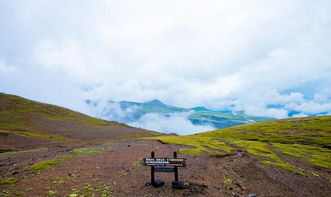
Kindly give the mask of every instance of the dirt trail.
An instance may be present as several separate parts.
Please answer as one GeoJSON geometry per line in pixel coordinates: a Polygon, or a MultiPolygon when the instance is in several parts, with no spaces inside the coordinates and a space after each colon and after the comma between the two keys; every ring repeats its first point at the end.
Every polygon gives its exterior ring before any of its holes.
{"type": "Polygon", "coordinates": [[[7,191],[9,196],[68,196],[72,194],[78,194],[77,196],[119,196],[246,196],[251,193],[259,196],[328,196],[331,192],[331,184],[316,177],[307,177],[295,174],[291,172],[268,166],[262,166],[258,160],[244,151],[239,150],[230,156],[222,157],[207,155],[196,156],[179,154],[179,157],[187,157],[188,164],[186,168],[179,168],[179,178],[185,182],[186,190],[173,190],[170,185],[174,178],[172,173],[156,173],[156,178],[162,178],[166,183],[165,187],[155,188],[149,185],[150,177],[150,167],[143,166],[141,162],[142,158],[150,156],[150,152],[154,151],[156,157],[172,157],[173,151],[177,151],[182,146],[164,144],[154,141],[123,141],[102,146],[111,146],[111,149],[101,153],[87,154],[75,154],[73,159],[67,161],[57,165],[51,169],[36,173],[29,170],[29,166],[36,162],[49,159],[59,155],[73,155],[72,148],[56,148],[6,157],[0,158],[0,168],[2,178],[14,177],[19,181],[15,184],[4,185],[0,186],[0,196],[5,196],[7,191]]]}

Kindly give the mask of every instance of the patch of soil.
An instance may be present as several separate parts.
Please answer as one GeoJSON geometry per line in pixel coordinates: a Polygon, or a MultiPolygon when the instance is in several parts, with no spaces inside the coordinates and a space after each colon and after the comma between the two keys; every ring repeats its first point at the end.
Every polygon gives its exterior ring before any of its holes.
{"type": "Polygon", "coordinates": [[[0,140],[1,144],[0,148],[0,152],[14,151],[21,150],[26,150],[38,148],[44,148],[55,147],[63,144],[63,142],[59,141],[52,140],[44,138],[38,138],[23,136],[18,135],[0,131],[0,140]]]}
{"type": "Polygon", "coordinates": [[[102,142],[106,140],[118,138],[122,137],[131,136],[135,134],[139,134],[149,132],[151,131],[132,127],[123,124],[117,123],[110,123],[107,125],[92,125],[76,121],[68,120],[60,120],[62,121],[43,119],[33,119],[35,129],[46,134],[51,134],[60,135],[70,139],[74,139],[83,141],[89,143],[98,143],[102,142]]]}

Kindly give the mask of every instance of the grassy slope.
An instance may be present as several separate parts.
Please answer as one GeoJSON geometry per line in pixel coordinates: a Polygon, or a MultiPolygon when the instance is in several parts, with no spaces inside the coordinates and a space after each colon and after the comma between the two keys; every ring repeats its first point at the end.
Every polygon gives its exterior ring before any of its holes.
{"type": "MultiPolygon", "coordinates": [[[[53,140],[63,141],[67,138],[73,138],[77,137],[78,140],[81,135],[87,139],[90,136],[85,136],[84,129],[92,133],[94,128],[97,129],[102,130],[104,133],[108,131],[115,132],[121,129],[133,130],[135,129],[121,123],[105,121],[100,119],[93,118],[83,114],[62,107],[33,101],[16,96],[2,93],[0,93],[0,129],[2,133],[9,133],[22,136],[40,138],[45,138],[53,140]],[[76,136],[72,137],[67,137],[67,133],[71,133],[75,133],[76,136]],[[49,133],[50,131],[54,131],[54,133],[49,133]]],[[[94,132],[97,134],[93,137],[99,137],[96,135],[103,132],[94,132]]],[[[136,134],[140,132],[136,128],[137,132],[132,134],[136,134]]],[[[142,129],[141,132],[145,133],[142,129]]],[[[99,138],[105,137],[103,136],[99,138]]]]}
{"type": "Polygon", "coordinates": [[[0,93],[0,124],[1,128],[3,128],[11,130],[15,130],[14,124],[17,128],[22,125],[26,126],[28,121],[32,118],[44,118],[54,120],[75,120],[80,122],[85,123],[96,125],[106,125],[109,123],[106,121],[90,117],[80,113],[61,107],[57,106],[33,101],[16,96],[2,93],[0,93]]]}
{"type": "Polygon", "coordinates": [[[181,149],[179,152],[200,155],[203,151],[211,154],[228,154],[239,148],[245,149],[249,153],[260,158],[262,163],[278,167],[295,172],[302,175],[308,174],[305,170],[298,167],[283,159],[285,154],[289,157],[299,158],[306,162],[310,165],[325,168],[331,168],[331,116],[326,116],[322,117],[314,117],[279,120],[250,124],[237,126],[193,135],[183,136],[164,136],[149,138],[159,140],[165,143],[179,144],[191,146],[193,148],[181,149]]]}

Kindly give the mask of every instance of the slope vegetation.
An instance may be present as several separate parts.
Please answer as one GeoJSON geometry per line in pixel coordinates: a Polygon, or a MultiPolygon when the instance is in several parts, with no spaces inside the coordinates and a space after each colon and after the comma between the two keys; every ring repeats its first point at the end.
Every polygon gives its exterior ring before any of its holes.
{"type": "Polygon", "coordinates": [[[262,164],[269,165],[292,171],[298,174],[308,176],[320,176],[331,181],[330,177],[331,159],[331,116],[300,118],[271,121],[237,126],[198,134],[185,136],[161,136],[147,139],[159,140],[164,143],[177,144],[191,146],[191,148],[181,148],[179,152],[198,155],[205,153],[223,156],[233,154],[238,151],[246,151],[260,160],[262,164]],[[316,172],[316,168],[321,171],[316,172]]]}
{"type": "Polygon", "coordinates": [[[127,126],[127,125],[116,122],[111,122],[93,118],[83,114],[61,107],[37,102],[12,95],[0,93],[0,129],[1,151],[34,148],[40,146],[47,146],[51,144],[75,143],[100,142],[116,138],[123,138],[135,135],[139,135],[141,136],[151,134],[152,132],[127,126]]]}

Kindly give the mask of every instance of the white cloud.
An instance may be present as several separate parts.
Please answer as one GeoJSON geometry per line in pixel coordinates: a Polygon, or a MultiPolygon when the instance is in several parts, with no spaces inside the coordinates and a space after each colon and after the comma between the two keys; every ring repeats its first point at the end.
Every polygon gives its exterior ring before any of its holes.
{"type": "Polygon", "coordinates": [[[293,118],[308,117],[308,115],[303,113],[301,113],[293,115],[293,118]]]}
{"type": "Polygon", "coordinates": [[[16,71],[16,67],[8,65],[4,60],[0,59],[0,75],[10,74],[8,73],[15,71],[16,71]]]}
{"type": "Polygon", "coordinates": [[[163,114],[159,113],[150,113],[144,114],[140,111],[141,107],[137,106],[134,106],[122,108],[119,102],[112,102],[101,100],[95,101],[89,101],[89,108],[93,114],[106,120],[116,121],[123,122],[132,126],[157,131],[164,133],[176,133],[180,135],[184,135],[197,133],[203,131],[207,131],[217,129],[212,126],[206,125],[193,125],[189,119],[192,112],[172,113],[163,114]]]}
{"type": "Polygon", "coordinates": [[[171,116],[167,116],[160,114],[153,113],[149,113],[145,115],[137,121],[132,123],[128,123],[132,126],[139,127],[147,129],[161,132],[166,133],[176,133],[180,135],[185,135],[197,133],[204,131],[208,131],[216,129],[215,128],[211,126],[203,125],[193,125],[188,119],[188,118],[190,114],[188,111],[188,113],[184,112],[185,113],[173,113],[169,115],[171,116]]]}
{"type": "MultiPolygon", "coordinates": [[[[13,67],[23,76],[23,72],[31,68],[35,71],[41,70],[53,76],[46,80],[48,85],[55,87],[57,83],[63,79],[68,87],[77,88],[74,92],[79,92],[82,86],[85,92],[68,95],[68,107],[78,95],[83,95],[88,99],[145,101],[156,98],[172,105],[185,107],[204,106],[219,109],[243,110],[249,114],[286,118],[289,111],[298,111],[304,114],[330,112],[331,96],[331,62],[331,26],[330,1],[324,0],[311,2],[307,0],[289,1],[282,0],[274,1],[245,0],[223,1],[214,0],[206,2],[199,0],[163,0],[159,1],[145,0],[140,1],[128,0],[118,1],[99,0],[93,1],[27,0],[19,3],[12,1],[0,1],[0,43],[0,56],[6,63],[0,63],[0,71],[13,67]]],[[[23,93],[17,88],[22,82],[12,77],[16,75],[6,71],[1,81],[0,89],[7,90],[15,86],[11,93],[23,93]]],[[[24,96],[44,99],[34,86],[25,85],[24,96]]],[[[32,84],[44,83],[41,77],[24,76],[26,81],[36,81],[32,84]]],[[[49,95],[48,100],[57,100],[56,90],[47,90],[49,95]]]]}
{"type": "Polygon", "coordinates": [[[137,116],[136,112],[142,108],[138,106],[133,106],[125,108],[125,109],[121,107],[120,103],[116,102],[112,102],[103,100],[96,100],[94,101],[87,101],[89,102],[88,106],[92,114],[96,116],[106,120],[122,122],[127,123],[134,121],[137,119],[136,114],[137,116]]]}
{"type": "Polygon", "coordinates": [[[307,102],[297,105],[294,106],[293,109],[300,112],[311,114],[316,114],[322,112],[327,112],[331,111],[331,102],[329,103],[322,103],[322,104],[311,101],[307,102]]]}

